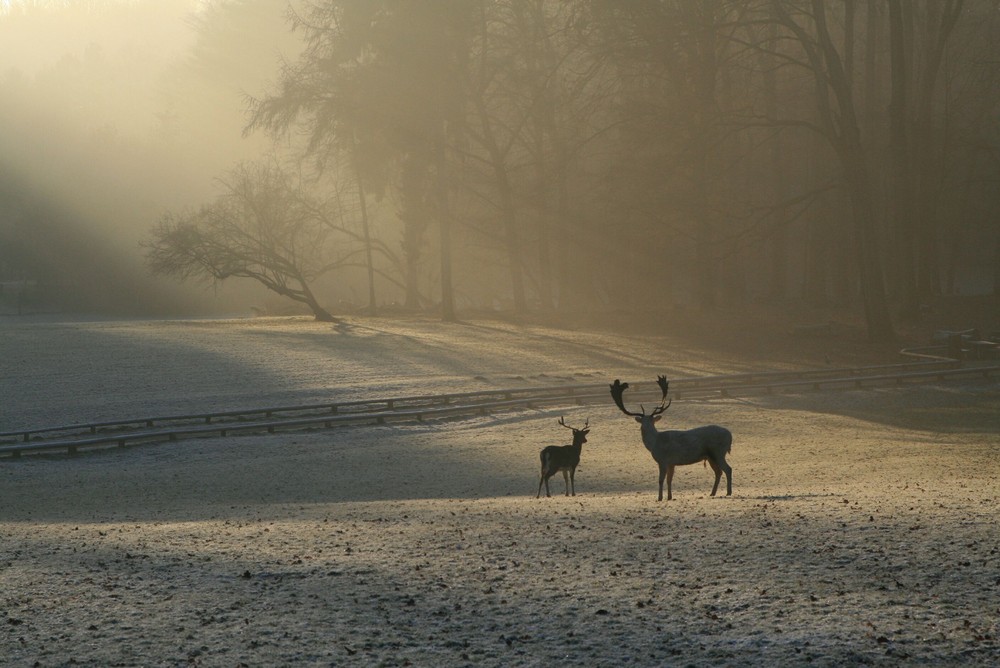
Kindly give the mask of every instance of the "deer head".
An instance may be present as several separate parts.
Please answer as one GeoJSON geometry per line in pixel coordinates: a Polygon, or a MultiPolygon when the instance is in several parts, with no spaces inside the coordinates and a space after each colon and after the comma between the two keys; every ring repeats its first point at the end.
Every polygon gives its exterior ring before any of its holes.
{"type": "Polygon", "coordinates": [[[589,432],[589,417],[587,418],[583,427],[578,429],[566,424],[562,415],[559,420],[559,424],[562,426],[572,430],[574,438],[574,442],[585,443],[586,441],[586,436],[589,432]]]}
{"type": "Polygon", "coordinates": [[[628,383],[623,383],[617,379],[610,386],[610,390],[612,397],[616,404],[623,413],[634,418],[641,424],[647,421],[650,425],[660,419],[660,415],[669,407],[672,400],[668,401],[667,396],[669,383],[664,375],[658,376],[657,383],[661,389],[662,395],[659,406],[653,409],[649,415],[645,414],[644,406],[640,404],[641,413],[636,413],[626,409],[623,403],[623,393],[629,387],[628,383]]]}

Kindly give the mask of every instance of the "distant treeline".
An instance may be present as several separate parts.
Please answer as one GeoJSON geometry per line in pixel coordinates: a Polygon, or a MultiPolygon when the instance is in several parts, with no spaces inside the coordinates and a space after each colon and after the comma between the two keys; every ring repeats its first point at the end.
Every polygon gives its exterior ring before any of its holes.
{"type": "MultiPolygon", "coordinates": [[[[707,308],[758,302],[858,305],[873,340],[890,340],[900,319],[917,317],[922,305],[942,294],[995,292],[1000,271],[1000,137],[996,120],[1000,99],[1000,16],[989,0],[653,0],[641,3],[612,0],[371,0],[294,2],[285,27],[298,44],[294,54],[272,68],[273,84],[242,98],[244,136],[275,140],[271,155],[219,171],[218,188],[199,206],[163,211],[143,245],[149,264],[161,274],[217,280],[248,277],[326,317],[332,304],[347,298],[373,309],[390,300],[415,309],[436,308],[446,320],[467,305],[497,306],[515,313],[611,307],[639,311],[678,303],[707,308]]],[[[222,76],[220,53],[242,48],[223,27],[274,1],[219,3],[201,18],[196,56],[222,76]]],[[[9,248],[0,244],[0,267],[18,265],[9,248]]],[[[33,244],[23,228],[13,234],[23,249],[33,244]]],[[[0,232],[12,229],[9,215],[0,214],[0,232]]],[[[18,273],[42,265],[22,261],[18,273]]]]}

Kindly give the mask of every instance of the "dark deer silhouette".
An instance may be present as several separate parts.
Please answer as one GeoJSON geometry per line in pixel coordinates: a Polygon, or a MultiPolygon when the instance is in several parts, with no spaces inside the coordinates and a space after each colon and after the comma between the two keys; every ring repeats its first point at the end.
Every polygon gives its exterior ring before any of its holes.
{"type": "Polygon", "coordinates": [[[544,483],[547,497],[551,497],[548,480],[557,472],[562,471],[566,487],[566,496],[575,495],[575,487],[574,478],[575,470],[579,463],[583,443],[587,442],[586,436],[589,432],[589,417],[581,430],[574,428],[566,424],[563,417],[560,417],[559,424],[573,431],[573,444],[563,446],[547,446],[540,452],[541,476],[536,498],[540,498],[541,487],[544,483]]]}
{"type": "Polygon", "coordinates": [[[675,430],[658,431],[655,425],[671,402],[667,401],[668,382],[665,376],[659,376],[657,382],[662,392],[661,404],[646,415],[644,407],[640,405],[641,413],[629,412],[623,405],[623,394],[629,383],[622,383],[617,379],[610,386],[611,395],[619,409],[628,416],[632,416],[640,424],[643,443],[659,466],[659,490],[658,501],[662,501],[664,477],[667,482],[667,499],[672,500],[671,484],[675,466],[688,465],[703,461],[713,468],[715,480],[711,495],[715,497],[723,471],[727,480],[727,496],[732,494],[731,476],[733,471],[726,461],[726,455],[731,452],[732,434],[728,429],[715,425],[699,427],[687,431],[675,430]]]}

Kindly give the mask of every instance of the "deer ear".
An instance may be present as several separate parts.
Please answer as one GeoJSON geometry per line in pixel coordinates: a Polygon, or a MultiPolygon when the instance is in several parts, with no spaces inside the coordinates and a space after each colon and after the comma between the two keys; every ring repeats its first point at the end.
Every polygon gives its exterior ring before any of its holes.
{"type": "Polygon", "coordinates": [[[638,416],[634,417],[635,421],[641,424],[642,420],[642,418],[638,416]]]}
{"type": "Polygon", "coordinates": [[[659,421],[661,419],[661,415],[657,415],[653,417],[653,421],[654,423],[659,421]]]}

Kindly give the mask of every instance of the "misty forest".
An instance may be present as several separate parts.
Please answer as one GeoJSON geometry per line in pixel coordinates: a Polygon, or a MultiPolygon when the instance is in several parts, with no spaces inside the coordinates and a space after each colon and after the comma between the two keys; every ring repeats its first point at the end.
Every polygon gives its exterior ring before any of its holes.
{"type": "Polygon", "coordinates": [[[8,2],[0,10],[0,115],[0,274],[4,312],[50,310],[128,315],[307,313],[321,319],[406,308],[453,320],[466,311],[512,315],[648,310],[651,306],[714,309],[743,304],[837,308],[852,312],[872,341],[893,341],[896,329],[942,297],[996,294],[1000,272],[998,4],[991,0],[658,0],[422,0],[154,2],[8,2]]]}
{"type": "Polygon", "coordinates": [[[575,666],[730,666],[997,666],[1000,649],[1000,421],[1000,0],[0,0],[0,663],[22,666],[430,666],[437,668],[575,666]]]}

